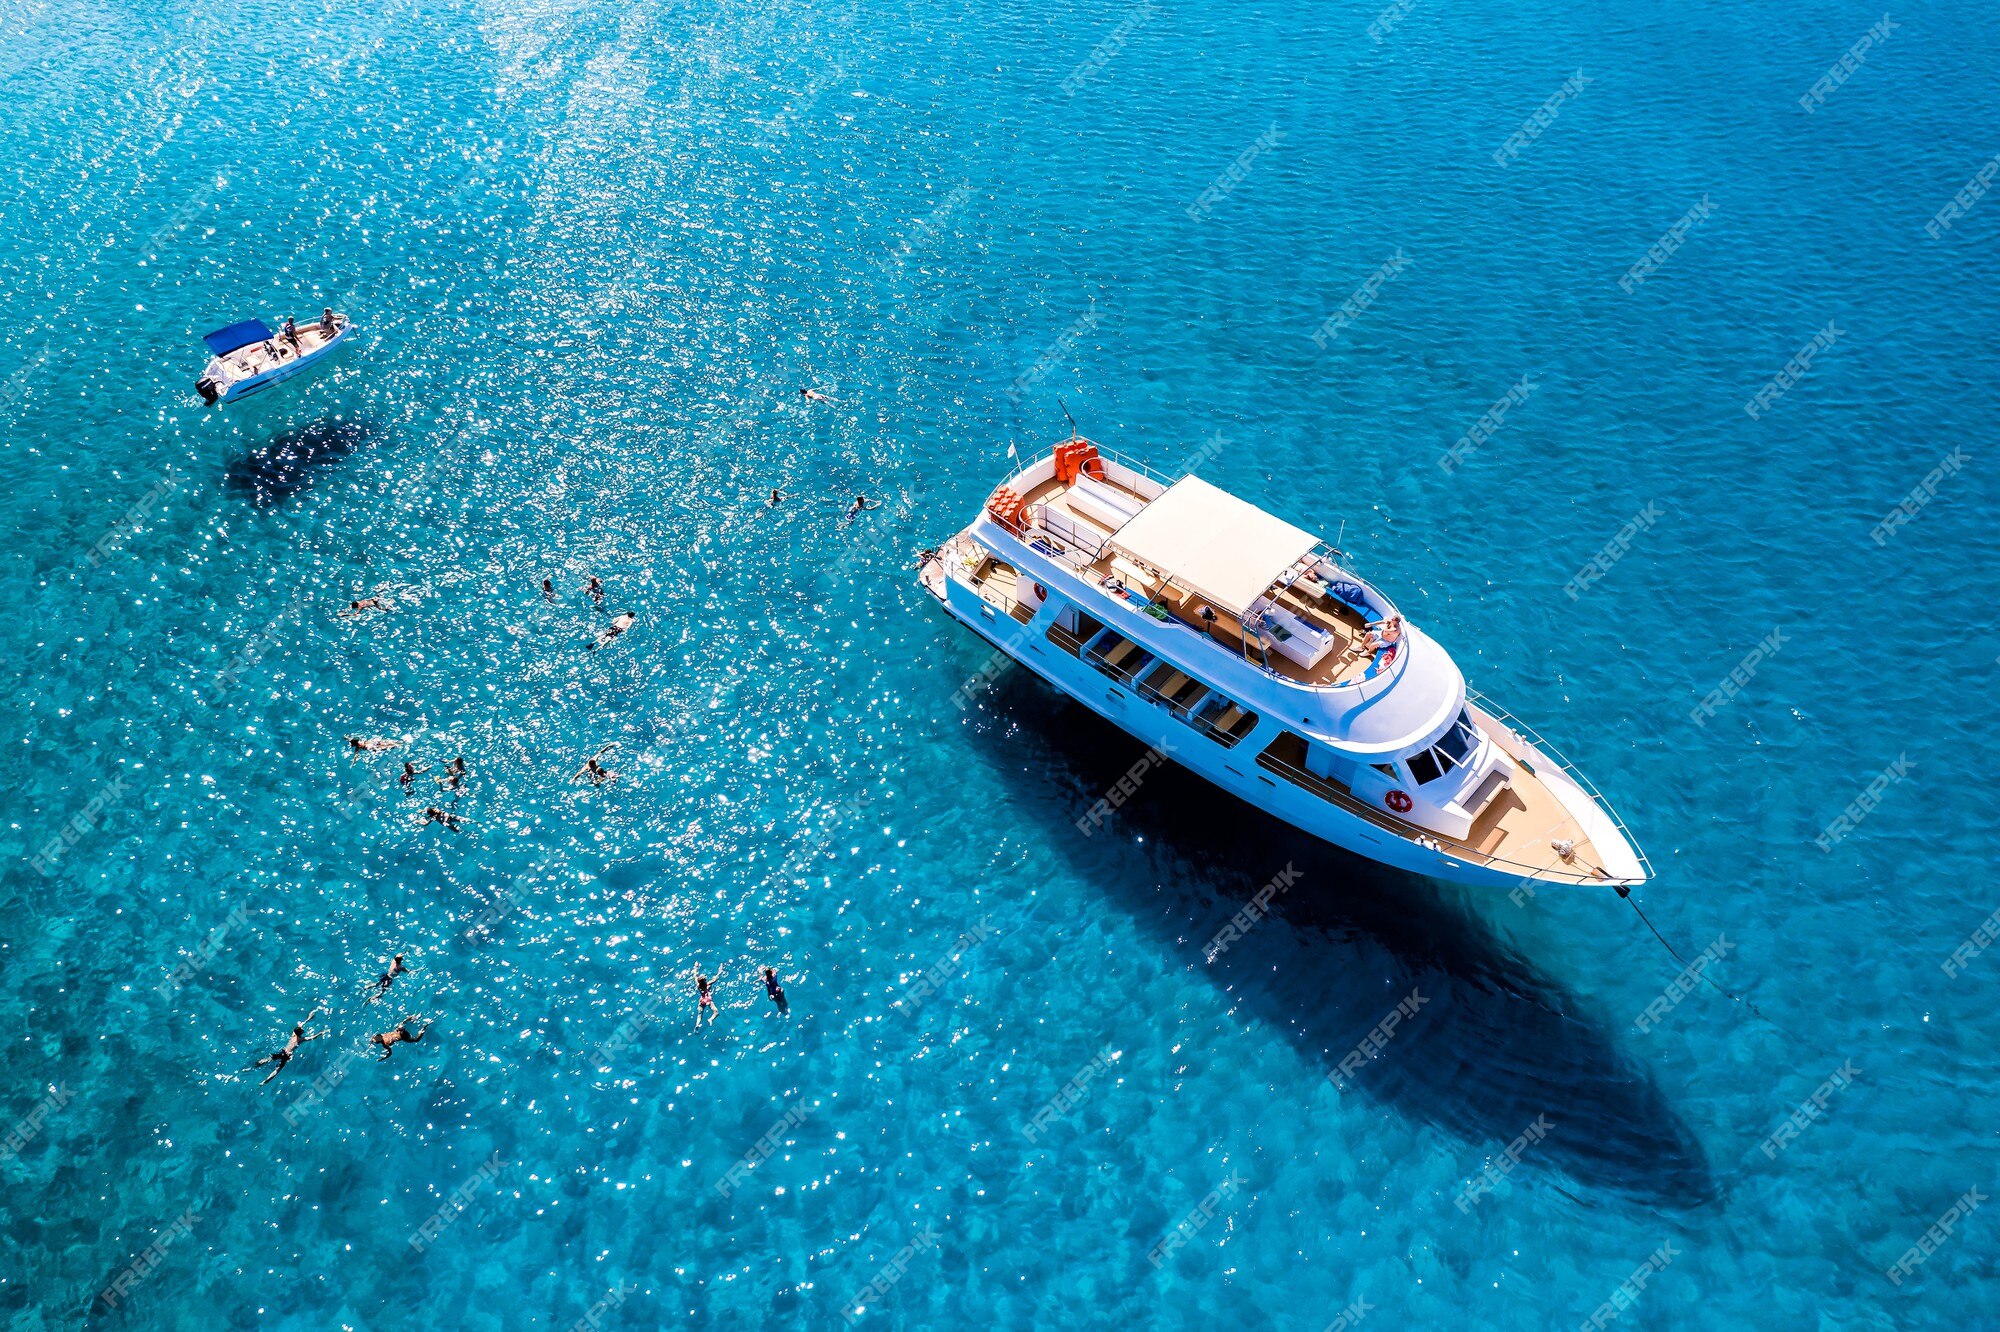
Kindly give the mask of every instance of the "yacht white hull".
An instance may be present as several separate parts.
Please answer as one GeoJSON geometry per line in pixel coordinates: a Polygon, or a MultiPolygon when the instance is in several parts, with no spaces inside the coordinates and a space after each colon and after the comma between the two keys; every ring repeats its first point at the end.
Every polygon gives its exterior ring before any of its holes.
{"type": "MultiPolygon", "coordinates": [[[[1324,841],[1391,867],[1462,883],[1509,888],[1531,877],[1473,865],[1382,832],[1360,817],[1336,809],[1257,770],[1251,741],[1230,750],[1217,749],[1158,709],[1118,687],[1098,671],[1035,637],[1010,616],[996,614],[993,619],[963,610],[948,595],[938,599],[946,612],[1014,661],[1142,743],[1235,796],[1324,841]],[[1019,633],[1011,635],[997,625],[1011,626],[1019,633]]],[[[1096,831],[1088,808],[1078,814],[1081,827],[1096,831]]]]}

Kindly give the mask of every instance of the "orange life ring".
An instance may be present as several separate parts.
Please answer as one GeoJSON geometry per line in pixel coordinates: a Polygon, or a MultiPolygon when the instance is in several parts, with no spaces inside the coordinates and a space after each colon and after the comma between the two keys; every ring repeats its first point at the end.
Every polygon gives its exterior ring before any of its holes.
{"type": "Polygon", "coordinates": [[[1413,800],[1407,793],[1401,790],[1391,790],[1385,797],[1385,804],[1392,810],[1398,813],[1408,813],[1413,807],[1413,800]]]}

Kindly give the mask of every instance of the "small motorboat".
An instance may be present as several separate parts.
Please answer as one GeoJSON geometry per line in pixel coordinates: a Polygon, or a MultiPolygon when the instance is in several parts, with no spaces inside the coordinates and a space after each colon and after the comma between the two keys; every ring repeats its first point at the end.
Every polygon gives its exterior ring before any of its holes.
{"type": "Polygon", "coordinates": [[[327,360],[357,329],[343,315],[333,314],[330,323],[318,321],[276,334],[264,321],[252,318],[205,335],[204,341],[213,354],[195,388],[208,405],[233,402],[298,375],[327,360]]]}

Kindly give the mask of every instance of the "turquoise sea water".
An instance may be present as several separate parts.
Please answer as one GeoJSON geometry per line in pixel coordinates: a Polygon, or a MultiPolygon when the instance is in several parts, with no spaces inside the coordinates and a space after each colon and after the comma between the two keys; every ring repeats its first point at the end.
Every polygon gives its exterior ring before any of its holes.
{"type": "Polygon", "coordinates": [[[17,737],[0,754],[0,1311],[9,1326],[395,1328],[838,1327],[873,1281],[863,1327],[1365,1327],[1875,1328],[1992,1325],[2000,1212],[1976,1205],[1897,1282],[1885,1275],[1958,1200],[1996,1179],[2000,955],[1960,949],[1996,908],[1994,463],[2000,202],[1987,197],[1933,240],[1923,228],[1996,152],[1993,15],[1959,0],[1903,15],[1810,114],[1797,102],[1882,16],[1854,5],[967,5],[7,4],[0,198],[5,644],[17,737]],[[1639,1026],[1681,968],[1611,894],[1466,892],[1370,866],[1167,771],[1088,837],[1076,823],[1140,748],[1018,671],[986,682],[987,649],[924,604],[909,559],[968,520],[1006,461],[1063,433],[1058,397],[1100,441],[1203,475],[1332,535],[1458,657],[1472,683],[1547,734],[1607,791],[1660,873],[1638,897],[1666,937],[1769,1020],[1700,985],[1639,1026]],[[193,398],[206,330],[329,304],[365,327],[333,372],[220,411],[193,398]],[[348,734],[401,736],[420,765],[468,758],[460,834],[420,825],[393,756],[350,758],[348,734]],[[324,1030],[269,1087],[237,1074],[319,1003],[324,1030]],[[1525,401],[1455,470],[1439,458],[1525,375],[1525,401]],[[1344,1088],[1326,1076],[1411,994],[1423,999],[1344,1088]],[[1831,346],[1757,419],[1744,406],[1831,323],[1831,346]],[[1325,349],[1311,335],[1395,255],[1401,267],[1325,349]],[[1218,953],[1217,932],[1290,867],[1270,916],[1218,953]],[[1704,199],[1676,252],[1630,293],[1618,280],[1704,199]],[[409,1012],[436,1023],[380,1065],[363,1041],[409,1012]],[[1580,597],[1564,588],[1640,512],[1657,512],[1580,597]],[[695,1027],[694,967],[722,968],[715,1025],[695,1027]],[[1762,642],[1775,645],[1711,715],[1690,716],[1762,642]],[[399,950],[414,970],[372,1008],[362,989],[399,950]],[[1493,154],[1557,96],[1554,118],[1503,167],[1493,154]],[[640,624],[602,653],[584,645],[621,609],[640,624]],[[775,1016],[752,969],[779,969],[792,1011],[775,1016]],[[609,787],[568,778],[612,741],[609,787]],[[1872,814],[1815,844],[1873,781],[1872,814]],[[391,614],[342,620],[338,606],[379,592],[391,614]]]}

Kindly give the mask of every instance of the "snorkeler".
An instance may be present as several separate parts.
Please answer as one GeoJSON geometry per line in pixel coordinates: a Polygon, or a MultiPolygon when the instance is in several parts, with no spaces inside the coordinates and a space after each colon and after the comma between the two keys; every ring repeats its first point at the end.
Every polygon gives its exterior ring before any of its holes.
{"type": "Polygon", "coordinates": [[[374,753],[388,751],[400,746],[402,742],[396,739],[377,737],[349,736],[347,739],[351,749],[356,752],[374,753]]]}
{"type": "Polygon", "coordinates": [[[317,1006],[302,1022],[296,1024],[284,1047],[248,1066],[245,1071],[268,1064],[275,1065],[260,1085],[267,1084],[283,1070],[300,1047],[306,1042],[328,1035],[327,1030],[307,1034],[306,1025],[324,1009],[317,1006]]]}
{"type": "Polygon", "coordinates": [[[389,1059],[392,1046],[398,1043],[407,1042],[414,1043],[420,1041],[431,1024],[431,1020],[426,1020],[414,1033],[408,1030],[411,1023],[419,1020],[415,1015],[406,1015],[396,1027],[389,1031],[370,1035],[369,1042],[383,1047],[380,1059],[389,1059]]]}
{"type": "Polygon", "coordinates": [[[698,1009],[696,1026],[700,1026],[705,1014],[712,1022],[718,1013],[712,995],[712,985],[720,979],[721,969],[713,978],[701,975],[697,967],[695,976],[698,995],[698,1009]]]}
{"type": "Polygon", "coordinates": [[[602,757],[618,747],[614,742],[601,747],[572,777],[572,781],[587,779],[596,785],[601,785],[615,777],[616,773],[604,767],[600,761],[602,757]]]}
{"type": "Polygon", "coordinates": [[[763,968],[763,980],[769,996],[774,1002],[781,1015],[788,1014],[789,1008],[785,994],[777,979],[774,968],[767,966],[763,968]]]}
{"type": "Polygon", "coordinates": [[[398,976],[408,974],[410,970],[405,964],[403,954],[396,954],[393,959],[390,968],[375,981],[375,992],[367,1002],[373,1003],[383,997],[398,976]]]}
{"type": "Polygon", "coordinates": [[[588,649],[593,650],[606,646],[629,629],[636,621],[636,614],[627,611],[615,618],[594,643],[590,644],[588,649]]]}

